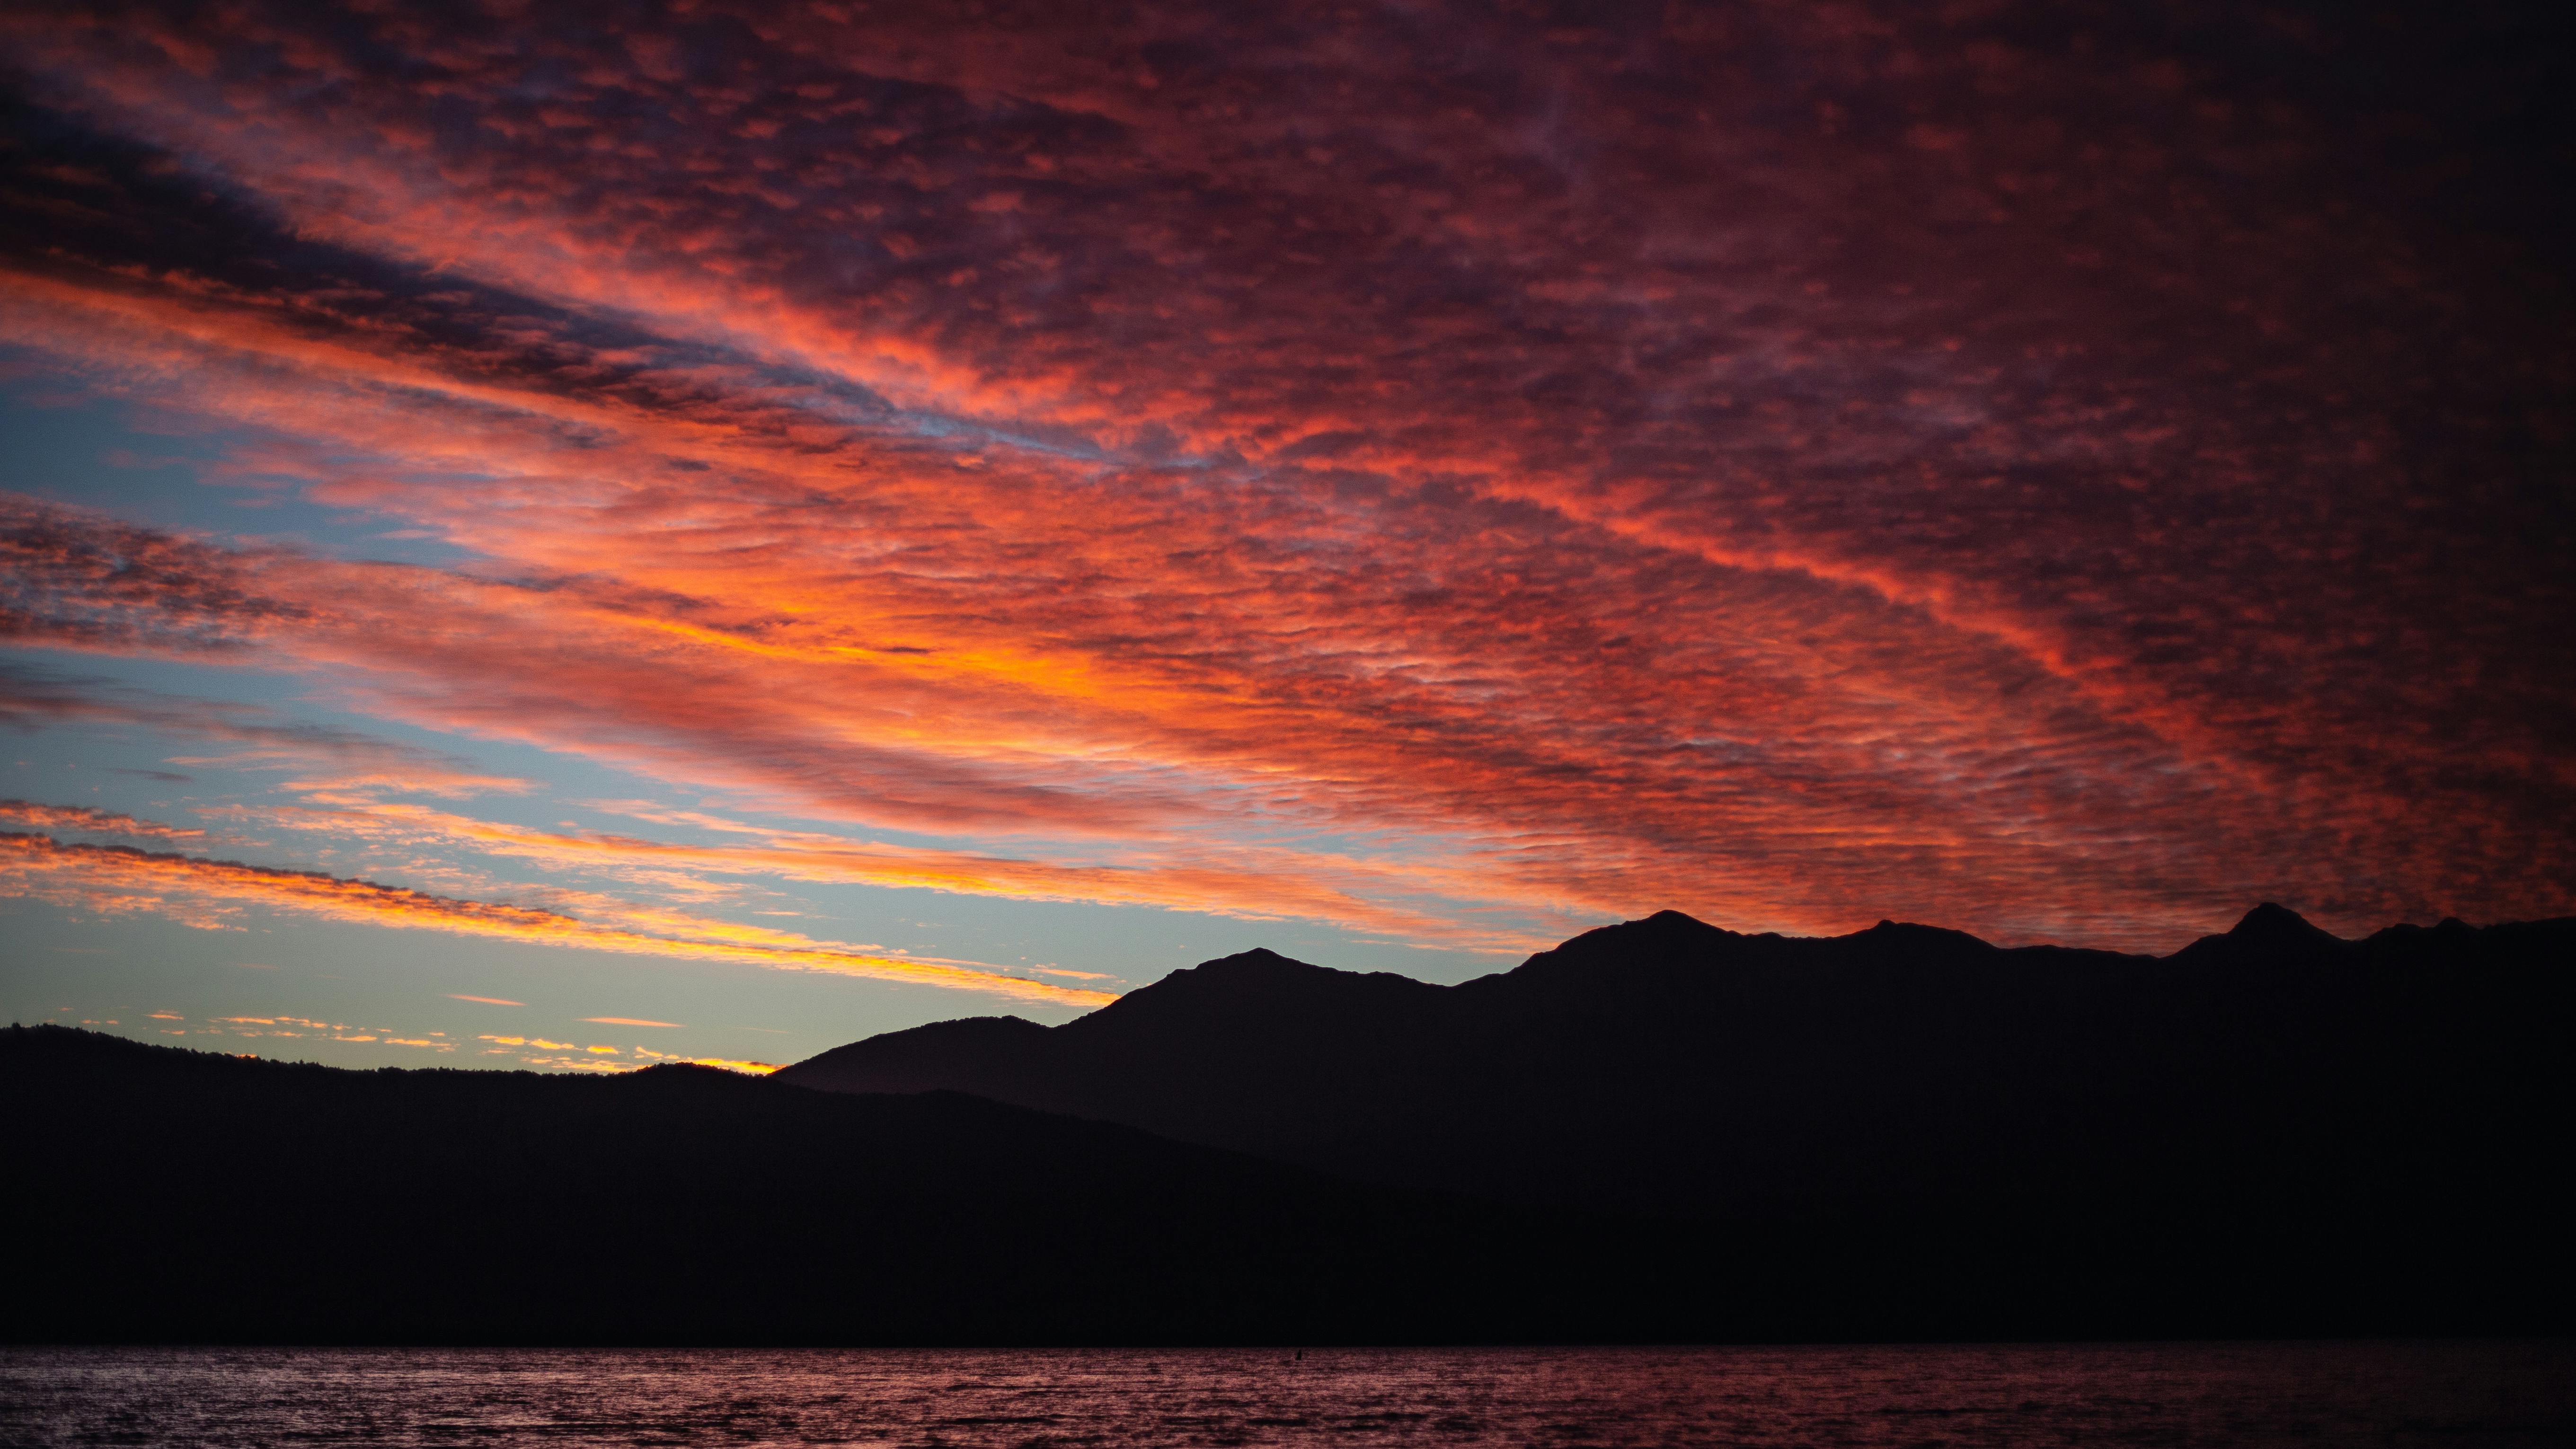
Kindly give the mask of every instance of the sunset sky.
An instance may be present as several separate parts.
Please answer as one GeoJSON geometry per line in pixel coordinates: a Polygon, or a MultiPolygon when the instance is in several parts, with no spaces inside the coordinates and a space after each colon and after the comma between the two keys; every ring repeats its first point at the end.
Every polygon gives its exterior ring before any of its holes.
{"type": "Polygon", "coordinates": [[[2576,532],[2567,77],[2505,10],[1983,3],[1525,6],[231,4],[15,6],[0,14],[0,770],[0,1013],[207,1047],[360,1064],[622,1068],[673,1058],[771,1064],[918,1021],[1006,1012],[1060,1022],[1184,964],[1260,945],[1321,963],[1461,981],[1591,926],[1673,907],[1734,929],[1836,934],[1894,916],[2027,941],[2164,952],[2275,899],[2335,930],[2576,911],[2576,532]]]}

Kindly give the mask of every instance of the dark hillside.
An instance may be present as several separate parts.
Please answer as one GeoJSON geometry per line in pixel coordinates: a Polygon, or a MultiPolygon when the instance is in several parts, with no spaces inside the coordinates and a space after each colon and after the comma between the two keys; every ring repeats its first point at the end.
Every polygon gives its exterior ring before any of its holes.
{"type": "Polygon", "coordinates": [[[45,1026],[0,1034],[0,1103],[11,1126],[4,1329],[16,1340],[799,1343],[1626,1341],[2126,1337],[2570,1332],[2576,1319],[2563,1158],[2576,1119],[2568,971],[2576,923],[2393,930],[2345,943],[2273,910],[2166,959],[1993,947],[1958,933],[1889,924],[1834,941],[1735,936],[1672,913],[1587,934],[1508,973],[1455,987],[1321,970],[1264,952],[1208,963],[1058,1029],[998,1017],[939,1024],[843,1048],[764,1081],[682,1066],[607,1079],[457,1071],[354,1072],[199,1054],[45,1026]]]}
{"type": "Polygon", "coordinates": [[[1607,1268],[1643,1245],[1564,1216],[1471,1207],[951,1094],[875,1098],[818,1093],[707,1069],[669,1066],[609,1080],[467,1070],[355,1072],[185,1052],[50,1026],[0,1034],[0,1097],[11,1125],[5,1332],[18,1341],[901,1343],[1426,1340],[1690,1335],[1710,1300],[1607,1268]]]}
{"type": "Polygon", "coordinates": [[[1305,966],[1265,952],[1210,961],[1052,1030],[990,1019],[863,1041],[788,1068],[781,1080],[875,1091],[954,1089],[1281,1158],[1365,1179],[1530,1204],[1687,1219],[1766,1245],[1822,1236],[1890,1257],[1881,1282],[1954,1252],[1994,1283],[2135,1281],[2149,1295],[2189,1284],[2274,1322],[2328,1300],[2430,1326],[2447,1300],[2474,1319],[2504,1297],[2546,1303],[2537,1283],[2570,1283],[2559,1159],[2576,1126],[2576,921],[2393,929],[2347,942],[2267,905],[2233,929],[2162,959],[2048,947],[2001,950],[1964,933],[1893,923],[1830,940],[1737,935],[1672,912],[1587,933],[1508,972],[1448,988],[1305,966]]]}

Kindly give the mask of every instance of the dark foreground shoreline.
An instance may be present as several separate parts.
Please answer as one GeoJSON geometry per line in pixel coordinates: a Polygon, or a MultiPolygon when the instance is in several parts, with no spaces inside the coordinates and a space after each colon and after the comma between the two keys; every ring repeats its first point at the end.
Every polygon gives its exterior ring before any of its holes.
{"type": "Polygon", "coordinates": [[[2153,1223],[2106,1200],[2092,1216],[1992,1216],[1992,1198],[1721,1221],[1623,1217],[1388,1187],[951,1093],[834,1094],[691,1067],[606,1079],[458,1071],[349,1071],[195,1053],[51,1027],[0,1032],[0,1080],[20,1171],[0,1214],[18,1252],[0,1282],[0,1323],[16,1342],[639,1345],[1738,1343],[2482,1335],[2566,1332],[2564,1249],[2535,1258],[2523,1236],[2370,1243],[2348,1221],[2288,1252],[2268,1233],[2229,1240],[2224,1222],[2153,1223]]]}

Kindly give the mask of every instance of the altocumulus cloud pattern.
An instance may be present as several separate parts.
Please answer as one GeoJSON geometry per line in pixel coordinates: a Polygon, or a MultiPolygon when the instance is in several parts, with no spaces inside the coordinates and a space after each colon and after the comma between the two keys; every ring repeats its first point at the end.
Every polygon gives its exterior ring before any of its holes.
{"type": "Polygon", "coordinates": [[[363,548],[234,513],[219,527],[53,489],[0,496],[11,719],[23,727],[184,729],[201,765],[284,771],[273,795],[185,823],[16,801],[0,889],[220,922],[243,905],[968,986],[1080,1006],[1099,991],[737,920],[743,906],[825,882],[1310,921],[1378,940],[1501,954],[1665,906],[1750,929],[1840,931],[1892,914],[2018,939],[2165,950],[2271,897],[2349,933],[2398,919],[2563,912],[2575,871],[2565,202],[2545,53],[2505,18],[2428,35],[2324,7],[2250,18],[2222,5],[1448,6],[271,5],[245,1],[13,11],[0,317],[14,372],[203,448],[206,482],[369,520],[363,548]],[[471,763],[494,740],[663,784],[612,829],[499,817],[553,785],[471,763]],[[132,660],[236,670],[408,732],[411,744],[107,678],[132,660]]]}

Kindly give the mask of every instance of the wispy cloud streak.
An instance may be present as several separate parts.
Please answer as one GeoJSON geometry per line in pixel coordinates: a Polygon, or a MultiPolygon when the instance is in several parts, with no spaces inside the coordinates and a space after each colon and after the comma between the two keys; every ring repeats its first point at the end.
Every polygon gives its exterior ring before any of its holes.
{"type": "Polygon", "coordinates": [[[13,799],[0,799],[0,822],[29,827],[38,831],[60,831],[109,834],[171,842],[203,839],[203,830],[177,827],[128,815],[83,807],[45,804],[13,799]]]}
{"type": "Polygon", "coordinates": [[[1034,1002],[1097,1006],[1113,996],[947,965],[868,954],[780,932],[664,913],[660,921],[675,933],[662,935],[593,924],[552,910],[450,898],[363,880],[125,847],[65,844],[43,835],[0,831],[0,895],[41,898],[101,912],[166,911],[201,925],[221,924],[221,911],[253,905],[381,926],[423,929],[620,953],[755,964],[978,991],[1034,1002]]]}

